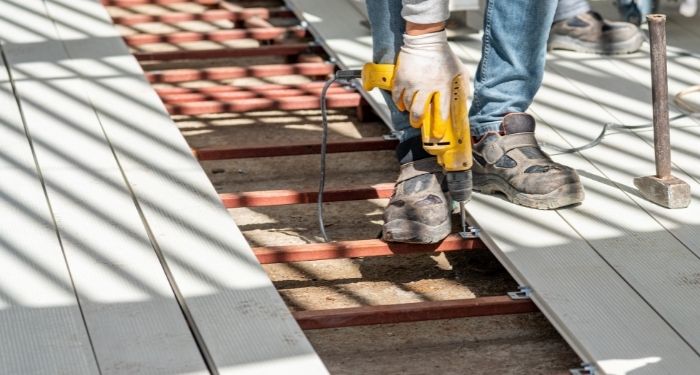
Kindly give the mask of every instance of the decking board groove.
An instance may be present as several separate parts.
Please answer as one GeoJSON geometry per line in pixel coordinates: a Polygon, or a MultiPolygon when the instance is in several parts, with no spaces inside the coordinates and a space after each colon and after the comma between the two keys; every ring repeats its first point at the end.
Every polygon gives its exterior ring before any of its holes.
{"type": "MultiPolygon", "coordinates": [[[[16,101],[7,66],[0,59],[0,168],[0,276],[0,342],[0,374],[42,374],[49,373],[92,374],[97,373],[98,369],[67,265],[57,236],[53,218],[45,195],[24,124],[16,101]]],[[[0,3],[0,14],[4,14],[4,6],[0,3]]],[[[0,20],[0,29],[6,25],[0,20]]]]}

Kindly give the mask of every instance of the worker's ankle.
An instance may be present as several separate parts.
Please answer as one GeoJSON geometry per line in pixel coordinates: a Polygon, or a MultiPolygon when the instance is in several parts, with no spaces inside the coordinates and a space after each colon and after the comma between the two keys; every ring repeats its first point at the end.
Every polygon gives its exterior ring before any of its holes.
{"type": "Polygon", "coordinates": [[[491,135],[504,135],[504,131],[495,130],[491,130],[484,133],[482,133],[478,135],[473,135],[472,138],[472,144],[476,144],[480,142],[486,138],[491,135]]]}
{"type": "Polygon", "coordinates": [[[420,136],[416,136],[403,141],[397,146],[396,151],[397,160],[398,160],[400,164],[404,164],[432,157],[433,156],[425,151],[422,144],[422,140],[420,136]]]}

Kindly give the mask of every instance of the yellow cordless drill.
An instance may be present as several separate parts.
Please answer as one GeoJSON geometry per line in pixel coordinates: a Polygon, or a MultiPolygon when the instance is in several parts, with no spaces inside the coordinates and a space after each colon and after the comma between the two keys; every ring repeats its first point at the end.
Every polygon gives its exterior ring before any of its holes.
{"type": "MultiPolygon", "coordinates": [[[[452,82],[451,102],[448,119],[443,119],[439,106],[434,103],[425,114],[422,122],[410,124],[414,127],[421,129],[423,147],[428,153],[437,157],[438,163],[444,170],[451,199],[459,203],[463,234],[467,232],[465,204],[470,200],[472,189],[472,179],[471,168],[473,163],[472,159],[471,140],[467,106],[468,87],[464,87],[467,80],[457,75],[452,82]]],[[[394,77],[395,65],[391,64],[379,64],[369,63],[364,65],[361,74],[363,88],[368,91],[374,88],[378,88],[391,91],[394,77]]]]}

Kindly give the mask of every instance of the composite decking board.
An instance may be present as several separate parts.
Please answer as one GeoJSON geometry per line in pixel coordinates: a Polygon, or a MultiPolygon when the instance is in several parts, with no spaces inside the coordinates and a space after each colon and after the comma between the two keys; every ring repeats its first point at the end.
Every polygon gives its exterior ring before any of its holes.
{"type": "MultiPolygon", "coordinates": [[[[698,259],[615,185],[602,176],[593,164],[577,155],[557,155],[556,160],[580,169],[587,194],[584,204],[575,208],[557,210],[559,214],[585,242],[625,279],[625,283],[631,286],[650,304],[653,311],[667,314],[662,317],[689,340],[695,340],[697,313],[693,301],[698,299],[700,290],[678,288],[678,283],[683,276],[669,275],[668,268],[691,276],[700,266],[698,259]],[[662,261],[667,268],[658,267],[662,261]]],[[[545,81],[531,108],[533,112],[547,121],[540,121],[537,136],[544,144],[556,144],[562,147],[573,147],[563,141],[559,134],[577,133],[578,128],[590,130],[571,141],[578,144],[584,143],[581,139],[593,139],[601,129],[592,125],[615,120],[600,107],[591,105],[575,95],[573,85],[549,70],[545,75],[545,81]]],[[[668,353],[658,364],[649,356],[649,361],[598,361],[600,366],[605,372],[614,373],[631,370],[643,364],[643,372],[656,373],[692,373],[692,364],[698,361],[697,355],[682,341],[678,339],[675,344],[678,349],[685,352],[685,357],[668,357],[668,353]]],[[[469,62],[473,64],[477,61],[480,49],[479,42],[474,41],[459,43],[459,47],[467,50],[470,56],[469,62]]],[[[615,349],[618,344],[597,336],[589,345],[603,352],[615,349]]],[[[564,337],[578,342],[584,335],[573,333],[564,337]]],[[[645,344],[637,344],[629,349],[644,350],[645,344]]],[[[625,309],[625,314],[637,314],[639,309],[625,309]]],[[[659,330],[665,324],[657,316],[656,320],[659,330]]],[[[589,281],[586,287],[598,292],[589,281]]],[[[522,263],[521,268],[533,267],[522,263]]],[[[648,145],[642,144],[642,148],[649,149],[648,145]]],[[[475,216],[482,217],[481,210],[475,216]]],[[[613,301],[605,301],[613,307],[613,301]]],[[[471,211],[479,209],[472,206],[471,211]]]]}
{"type": "MultiPolygon", "coordinates": [[[[700,327],[696,324],[700,314],[696,307],[700,304],[700,288],[692,286],[700,267],[700,259],[679,240],[678,233],[686,237],[694,231],[696,238],[700,215],[697,211],[699,199],[695,199],[691,208],[681,211],[657,210],[655,206],[638,196],[631,183],[633,177],[654,173],[653,149],[636,135],[620,133],[609,137],[599,146],[581,153],[587,160],[573,154],[559,156],[561,161],[580,170],[587,193],[585,204],[576,209],[559,211],[562,215],[654,308],[696,351],[700,350],[700,327]],[[673,221],[672,227],[661,223],[669,220],[673,221]]],[[[595,130],[589,121],[574,114],[565,114],[539,102],[533,105],[532,110],[557,130],[587,127],[593,131],[579,130],[594,137],[595,130]]],[[[564,100],[589,116],[594,116],[603,121],[617,121],[589,98],[566,96],[552,88],[544,88],[538,98],[555,97],[560,101],[564,100]]],[[[563,86],[562,77],[548,72],[548,82],[563,86]]],[[[692,188],[697,189],[697,183],[692,183],[692,188]]]]}
{"type": "Polygon", "coordinates": [[[696,354],[620,276],[570,227],[561,227],[562,218],[555,212],[540,213],[534,219],[529,209],[517,207],[498,198],[477,195],[470,204],[470,223],[481,228],[483,240],[519,283],[533,288],[532,299],[582,359],[594,365],[600,372],[608,374],[693,374],[700,362],[696,354]],[[515,239],[502,228],[518,228],[512,233],[525,234],[530,240],[515,239]]]}
{"type": "Polygon", "coordinates": [[[41,36],[48,48],[28,48],[21,39],[8,43],[6,49],[12,70],[23,77],[16,82],[20,100],[46,186],[48,200],[55,218],[61,243],[71,272],[101,374],[145,374],[206,373],[206,367],[153,249],[108,141],[105,137],[97,115],[85,93],[85,82],[67,64],[68,58],[42,0],[19,2],[5,1],[11,12],[2,14],[20,21],[24,13],[30,12],[41,20],[36,23],[22,25],[29,31],[41,36]]]}
{"type": "Polygon", "coordinates": [[[6,66],[0,59],[0,154],[0,337],[0,374],[96,374],[98,370],[86,328],[80,310],[70,276],[56,232],[52,216],[44,193],[25,129],[13,92],[6,66]]]}
{"type": "MultiPolygon", "coordinates": [[[[654,307],[696,350],[700,351],[700,328],[696,323],[700,315],[696,307],[700,304],[700,288],[697,284],[700,252],[700,205],[698,177],[698,157],[691,147],[696,149],[700,127],[695,119],[685,118],[674,122],[673,153],[675,167],[673,173],[691,184],[693,199],[690,208],[679,210],[668,210],[642,199],[633,188],[629,188],[633,177],[654,174],[652,131],[624,132],[609,136],[601,145],[581,153],[593,162],[601,173],[597,176],[589,176],[591,183],[603,189],[607,183],[628,190],[627,194],[637,207],[650,215],[663,231],[652,229],[645,214],[624,213],[619,209],[613,216],[606,209],[620,200],[613,200],[606,205],[598,205],[598,211],[588,212],[602,222],[607,217],[607,229],[596,225],[591,230],[599,236],[609,231],[612,224],[627,230],[635,229],[622,244],[617,244],[612,253],[603,241],[596,239],[596,247],[615,267],[654,307]],[[631,272],[637,266],[639,270],[631,272]]],[[[582,64],[569,54],[562,54],[553,65],[552,71],[564,71],[571,85],[579,90],[580,98],[569,97],[566,102],[590,116],[600,112],[602,121],[632,123],[651,118],[651,112],[648,64],[645,73],[624,64],[615,64],[613,59],[592,59],[582,64]],[[613,92],[623,98],[601,100],[601,92],[613,92]]],[[[549,116],[567,124],[566,128],[580,128],[580,132],[592,138],[598,130],[591,127],[589,122],[577,120],[574,116],[563,116],[559,114],[549,116]]],[[[557,101],[562,101],[561,94],[550,89],[540,94],[540,98],[549,96],[551,102],[557,94],[557,101]]],[[[550,74],[552,88],[564,86],[559,74],[550,74]]],[[[532,109],[537,113],[546,112],[550,109],[536,104],[532,109]]],[[[585,227],[572,218],[568,218],[581,232],[585,227]]],[[[676,70],[679,66],[671,59],[668,70],[676,70]]],[[[572,165],[577,161],[569,157],[565,157],[572,165]]],[[[696,72],[685,77],[700,77],[696,72]]],[[[648,61],[648,54],[640,53],[648,61]]]]}
{"type": "Polygon", "coordinates": [[[127,50],[103,7],[96,1],[52,1],[48,2],[50,13],[56,19],[77,18],[83,21],[58,30],[72,59],[71,66],[82,73],[88,93],[141,208],[158,248],[162,251],[206,346],[219,372],[240,374],[285,373],[323,374],[327,371],[300,329],[221,202],[198,162],[193,157],[184,139],[167,114],[160,100],[143,76],[143,71],[127,50]]]}
{"type": "MultiPolygon", "coordinates": [[[[544,212],[518,207],[495,198],[478,196],[470,205],[473,220],[484,230],[486,241],[519,282],[535,288],[534,300],[583,358],[593,362],[605,373],[688,373],[698,365],[699,357],[689,346],[628,283],[594,248],[592,243],[582,236],[558,212],[544,212]],[[517,238],[502,231],[503,227],[516,228],[517,238]],[[600,290],[607,290],[605,296],[600,295],[600,290]]],[[[319,10],[320,4],[303,0],[291,0],[301,9],[314,9],[306,18],[319,31],[336,27],[346,33],[357,20],[343,18],[343,26],[337,26],[337,19],[332,23],[322,23],[325,13],[319,10]]],[[[605,202],[606,194],[611,194],[625,210],[634,210],[635,204],[615,187],[606,187],[597,191],[591,200],[595,203],[605,202]]],[[[456,48],[456,53],[464,58],[467,54],[473,73],[480,49],[476,40],[472,50],[467,52],[456,48]]],[[[344,44],[333,39],[339,34],[331,33],[327,34],[319,33],[325,45],[331,48],[343,48],[344,44]]],[[[669,238],[669,234],[648,215],[642,211],[646,218],[645,226],[662,232],[669,238]]],[[[354,59],[370,59],[372,52],[352,50],[354,59]]],[[[602,239],[609,242],[622,241],[627,232],[617,230],[616,236],[602,239]]],[[[357,33],[349,35],[350,43],[365,38],[368,34],[357,33]]],[[[694,263],[696,259],[686,250],[682,259],[694,263]]],[[[325,8],[343,7],[337,1],[325,8]]],[[[583,218],[588,218],[584,212],[576,214],[583,218]]],[[[643,261],[635,265],[643,268],[643,261]]],[[[344,57],[336,51],[336,56],[344,57]]],[[[664,296],[654,295],[660,299],[664,296]]]]}
{"type": "MultiPolygon", "coordinates": [[[[648,103],[650,96],[648,68],[648,54],[642,56],[613,62],[614,66],[594,64],[588,68],[600,71],[606,71],[626,77],[615,85],[617,90],[624,96],[634,100],[621,108],[609,108],[608,104],[603,104],[614,117],[616,121],[625,122],[638,121],[637,113],[649,121],[651,108],[648,103]]],[[[671,141],[673,147],[672,160],[676,168],[673,173],[683,179],[691,185],[691,191],[694,197],[698,196],[699,188],[697,183],[700,179],[700,171],[697,166],[700,159],[697,152],[697,145],[700,138],[700,129],[697,119],[687,118],[672,122],[671,141]]],[[[642,200],[641,204],[650,212],[677,238],[699,257],[700,255],[700,238],[698,238],[697,229],[700,224],[700,216],[697,211],[697,201],[693,200],[689,208],[682,210],[667,210],[642,200]]],[[[669,60],[669,90],[672,94],[688,86],[693,82],[700,82],[700,75],[697,70],[700,66],[697,59],[685,57],[671,56],[669,60]]],[[[645,148],[641,146],[629,146],[628,150],[642,149],[642,155],[649,159],[653,137],[650,130],[634,133],[649,145],[645,148]]],[[[687,37],[688,33],[678,34],[673,28],[669,28],[669,45],[675,45],[680,37],[687,37]]],[[[645,167],[649,171],[643,172],[643,166],[628,173],[651,174],[655,171],[648,163],[645,167]]],[[[609,88],[609,83],[593,82],[604,89],[609,88]]],[[[691,44],[696,52],[700,44],[700,39],[691,44]]],[[[630,167],[637,167],[632,160],[630,167]]]]}

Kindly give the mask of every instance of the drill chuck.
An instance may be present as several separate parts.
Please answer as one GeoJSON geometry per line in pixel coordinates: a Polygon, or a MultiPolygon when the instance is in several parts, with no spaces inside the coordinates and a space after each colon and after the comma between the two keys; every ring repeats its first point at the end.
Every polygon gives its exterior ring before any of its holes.
{"type": "Polygon", "coordinates": [[[447,172],[446,175],[447,184],[451,199],[456,202],[466,203],[471,199],[472,187],[473,189],[472,173],[470,169],[465,171],[447,172]]]}

